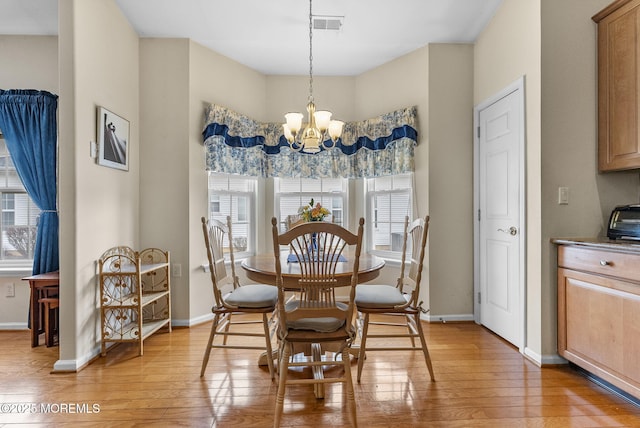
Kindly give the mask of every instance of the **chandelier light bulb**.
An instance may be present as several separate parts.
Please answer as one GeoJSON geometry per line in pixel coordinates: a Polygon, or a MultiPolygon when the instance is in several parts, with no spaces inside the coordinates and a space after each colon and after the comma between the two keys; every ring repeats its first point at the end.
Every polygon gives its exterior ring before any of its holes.
{"type": "Polygon", "coordinates": [[[288,142],[291,143],[294,141],[294,137],[291,132],[288,125],[287,124],[283,124],[282,126],[284,135],[288,142]]]}
{"type": "Polygon", "coordinates": [[[335,120],[331,120],[328,126],[328,131],[332,141],[335,143],[339,139],[341,135],[343,130],[344,123],[343,121],[335,120]]]}
{"type": "Polygon", "coordinates": [[[315,118],[316,124],[319,130],[324,133],[327,129],[328,129],[332,114],[331,112],[322,110],[323,111],[319,111],[315,112],[315,118]]]}
{"type": "Polygon", "coordinates": [[[302,122],[303,116],[301,113],[297,113],[292,113],[285,114],[286,124],[289,129],[290,133],[294,136],[299,132],[302,126],[302,122]]]}

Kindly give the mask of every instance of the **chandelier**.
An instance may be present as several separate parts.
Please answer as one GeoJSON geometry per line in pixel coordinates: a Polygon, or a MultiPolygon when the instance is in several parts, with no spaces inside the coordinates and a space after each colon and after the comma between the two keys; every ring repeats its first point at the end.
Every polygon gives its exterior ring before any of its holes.
{"type": "Polygon", "coordinates": [[[309,0],[309,93],[307,109],[309,121],[301,133],[303,114],[299,113],[289,113],[285,114],[286,123],[283,126],[284,135],[292,149],[296,151],[302,151],[308,153],[318,153],[322,148],[327,149],[335,147],[337,140],[341,137],[344,122],[337,120],[331,120],[332,113],[328,111],[316,111],[313,96],[313,80],[312,17],[312,0],[309,0]]]}

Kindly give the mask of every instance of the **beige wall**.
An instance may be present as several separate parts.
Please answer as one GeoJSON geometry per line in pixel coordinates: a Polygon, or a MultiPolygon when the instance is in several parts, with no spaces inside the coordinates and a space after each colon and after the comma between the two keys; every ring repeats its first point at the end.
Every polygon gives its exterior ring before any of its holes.
{"type": "Polygon", "coordinates": [[[428,171],[430,184],[428,192],[431,219],[430,234],[429,280],[431,320],[470,320],[473,313],[473,104],[473,45],[463,44],[436,44],[429,47],[429,163],[427,168],[421,168],[420,172],[428,171]]]}
{"type": "Polygon", "coordinates": [[[139,241],[139,164],[138,37],[113,0],[98,0],[90,2],[75,0],[60,0],[59,5],[60,23],[59,27],[60,89],[59,134],[60,160],[59,164],[61,308],[60,359],[54,368],[62,370],[79,368],[95,355],[100,344],[99,311],[99,295],[96,272],[96,261],[105,250],[115,245],[127,245],[137,248],[139,241]],[[96,106],[103,106],[127,119],[130,123],[128,172],[98,166],[89,155],[89,142],[96,139],[96,106]]]}
{"type": "Polygon", "coordinates": [[[171,277],[172,318],[178,320],[189,319],[189,291],[188,254],[189,208],[188,180],[189,174],[189,52],[190,42],[186,39],[156,39],[142,38],[140,43],[140,79],[140,242],[142,248],[155,247],[170,251],[171,263],[181,265],[182,277],[171,277]]]}
{"type": "MultiPolygon", "coordinates": [[[[416,183],[421,183],[415,194],[417,212],[421,215],[428,213],[429,205],[428,193],[429,175],[427,170],[429,160],[428,105],[428,85],[429,47],[424,47],[355,77],[355,96],[356,114],[359,119],[372,118],[391,111],[412,106],[417,106],[418,122],[418,143],[415,150],[416,183]]],[[[380,277],[372,282],[381,283],[394,283],[399,275],[399,265],[387,263],[381,272],[380,277]]],[[[429,307],[429,286],[422,286],[421,295],[425,303],[425,307],[429,307]]],[[[357,201],[364,202],[364,193],[361,182],[357,189],[357,201]]],[[[428,284],[429,273],[426,269],[423,274],[423,284],[428,284]]],[[[428,266],[428,252],[424,264],[428,266]]],[[[427,247],[431,245],[431,239],[428,240],[427,247]]],[[[364,215],[364,208],[362,208],[360,215],[364,215]]]]}
{"type": "MultiPolygon", "coordinates": [[[[393,110],[414,105],[418,108],[418,122],[419,141],[415,151],[416,208],[419,216],[430,215],[430,228],[421,295],[424,305],[431,312],[425,317],[433,321],[471,319],[473,311],[472,296],[473,292],[472,177],[472,143],[473,49],[472,45],[434,44],[419,49],[356,77],[356,105],[359,118],[372,117],[393,110]]],[[[385,267],[381,280],[392,283],[398,272],[397,267],[385,267]]]]}
{"type": "MultiPolygon", "coordinates": [[[[188,135],[189,155],[188,186],[185,190],[189,198],[189,269],[190,309],[189,318],[194,322],[211,316],[210,306],[213,298],[209,276],[200,267],[207,260],[204,246],[200,218],[207,215],[207,176],[204,170],[204,151],[202,141],[205,106],[211,103],[219,104],[259,120],[264,120],[266,108],[266,77],[261,74],[223,56],[209,50],[196,43],[190,42],[189,81],[189,94],[190,98],[188,135]]],[[[259,199],[256,204],[261,208],[265,200],[259,199]]],[[[259,198],[264,198],[264,190],[259,193],[259,198]]]]}
{"type": "Polygon", "coordinates": [[[615,205],[639,202],[638,171],[603,173],[597,173],[597,69],[596,44],[597,28],[591,17],[609,4],[611,0],[568,0],[560,2],[552,0],[542,0],[542,154],[541,159],[542,213],[541,304],[540,310],[543,355],[556,353],[556,248],[548,242],[552,237],[567,236],[589,236],[606,235],[606,223],[611,210],[615,205]],[[569,205],[557,205],[557,195],[559,186],[569,187],[569,205]]]}
{"type": "Polygon", "coordinates": [[[54,36],[20,36],[0,35],[0,58],[2,58],[2,65],[0,69],[0,89],[34,89],[45,90],[58,95],[58,38],[54,36]]]}
{"type": "MultiPolygon", "coordinates": [[[[0,68],[0,89],[34,89],[45,90],[58,95],[58,38],[54,36],[8,36],[0,35],[0,57],[2,61],[0,68]]],[[[0,273],[0,329],[27,328],[29,293],[29,283],[20,279],[31,274],[31,267],[19,272],[14,271],[0,273]],[[12,282],[15,287],[15,297],[5,297],[5,286],[12,282]]]]}
{"type": "Polygon", "coordinates": [[[140,39],[141,93],[141,210],[140,217],[141,243],[171,250],[172,264],[181,264],[182,277],[172,277],[172,317],[174,325],[184,326],[210,319],[212,298],[210,280],[201,267],[206,260],[200,218],[207,214],[207,177],[204,167],[204,152],[202,140],[205,107],[211,103],[217,103],[262,121],[265,111],[265,77],[242,65],[186,39],[140,39]]]}

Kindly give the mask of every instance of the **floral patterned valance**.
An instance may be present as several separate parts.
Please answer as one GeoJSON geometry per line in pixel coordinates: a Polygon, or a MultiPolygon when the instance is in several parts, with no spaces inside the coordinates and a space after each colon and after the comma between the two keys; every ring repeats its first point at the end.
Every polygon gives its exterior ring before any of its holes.
{"type": "Polygon", "coordinates": [[[414,149],[417,142],[416,120],[417,115],[415,107],[394,111],[375,118],[362,121],[345,123],[343,133],[335,148],[314,154],[293,151],[282,134],[281,124],[259,122],[221,106],[212,104],[207,109],[203,135],[206,152],[206,170],[215,172],[265,177],[353,178],[382,176],[406,173],[414,170],[414,149]]]}

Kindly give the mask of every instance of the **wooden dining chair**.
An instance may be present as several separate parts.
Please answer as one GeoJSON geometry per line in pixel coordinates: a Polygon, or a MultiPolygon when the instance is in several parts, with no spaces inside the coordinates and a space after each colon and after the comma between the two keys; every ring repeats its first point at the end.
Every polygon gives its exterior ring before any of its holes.
{"type": "Polygon", "coordinates": [[[419,350],[423,352],[426,364],[433,382],[435,379],[431,361],[420,318],[421,313],[426,312],[422,307],[422,303],[419,299],[419,294],[429,223],[429,216],[417,219],[410,223],[408,215],[405,220],[400,276],[395,285],[360,284],[356,288],[355,304],[358,312],[361,338],[358,356],[358,364],[357,381],[360,382],[363,367],[367,351],[396,351],[419,350]],[[367,346],[368,339],[384,339],[387,343],[390,338],[408,338],[412,346],[367,346]],[[370,315],[379,315],[398,316],[402,318],[402,322],[370,322],[370,315]],[[370,325],[385,325],[394,327],[395,333],[371,333],[369,329],[370,325]],[[415,338],[420,340],[420,346],[416,346],[415,338]]]}
{"type": "Polygon", "coordinates": [[[278,364],[279,378],[274,423],[274,427],[279,427],[282,418],[286,386],[296,384],[312,384],[343,383],[349,408],[349,415],[353,426],[357,426],[356,408],[352,381],[349,350],[356,336],[356,329],[353,322],[355,289],[357,280],[362,242],[364,219],[360,219],[357,235],[338,225],[325,222],[310,222],[299,225],[279,235],[277,218],[272,218],[272,228],[278,298],[277,306],[278,322],[279,355],[278,364]],[[297,284],[285,288],[280,257],[280,246],[290,246],[294,258],[288,261],[298,264],[301,274],[297,284]],[[315,374],[329,366],[341,366],[345,372],[341,377],[288,378],[289,367],[311,367],[315,374]],[[349,263],[353,266],[347,302],[337,302],[335,290],[337,286],[336,269],[340,263],[349,263]],[[292,358],[297,350],[313,348],[316,359],[302,361],[292,358]],[[321,358],[321,352],[330,348],[334,353],[334,358],[321,358]],[[346,248],[355,246],[355,251],[349,253],[349,260],[345,259],[346,248]],[[285,300],[286,294],[293,294],[293,298],[285,300]]]}
{"type": "Polygon", "coordinates": [[[273,285],[261,284],[251,284],[241,285],[235,271],[235,262],[233,252],[233,240],[231,226],[231,218],[227,216],[227,224],[214,220],[209,221],[203,216],[201,219],[214,297],[214,303],[212,310],[214,317],[208,342],[202,364],[200,376],[204,376],[212,348],[254,349],[265,351],[267,363],[272,381],[275,377],[271,339],[271,329],[278,293],[277,289],[273,285]],[[242,342],[238,339],[227,340],[232,335],[240,338],[257,337],[263,337],[265,341],[263,347],[242,342]],[[262,314],[262,321],[235,321],[232,316],[243,314],[262,314]],[[260,322],[264,330],[260,333],[234,328],[241,324],[243,325],[260,322]],[[224,248],[228,248],[229,260],[225,260],[224,253],[224,248]],[[215,341],[217,335],[222,337],[221,343],[215,341]],[[230,274],[227,270],[226,263],[230,263],[230,274]]]}
{"type": "Polygon", "coordinates": [[[294,215],[288,215],[285,222],[286,224],[286,230],[292,229],[291,228],[304,223],[304,219],[302,219],[301,215],[297,214],[292,214],[294,215]]]}
{"type": "MultiPolygon", "coordinates": [[[[42,297],[38,298],[38,302],[41,306],[44,319],[45,342],[47,347],[55,346],[55,338],[59,333],[59,298],[57,295],[57,291],[58,287],[55,287],[55,295],[51,292],[47,293],[48,290],[42,293],[42,297]]],[[[50,287],[43,287],[46,289],[50,287]]]]}

